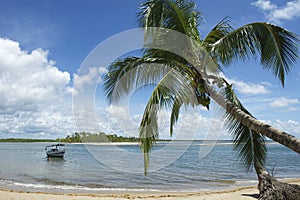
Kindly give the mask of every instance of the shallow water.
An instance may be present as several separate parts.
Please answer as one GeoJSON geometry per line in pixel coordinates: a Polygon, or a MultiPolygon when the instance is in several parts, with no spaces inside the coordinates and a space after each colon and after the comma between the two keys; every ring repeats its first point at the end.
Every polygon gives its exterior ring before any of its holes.
{"type": "MultiPolygon", "coordinates": [[[[222,189],[232,187],[256,184],[256,175],[253,171],[246,173],[243,167],[240,163],[237,157],[237,152],[232,151],[232,145],[225,143],[211,144],[205,145],[208,155],[204,157],[199,157],[199,152],[200,148],[204,148],[203,142],[194,142],[191,144],[182,142],[178,142],[171,145],[164,143],[160,143],[156,145],[153,151],[150,155],[150,161],[149,172],[146,177],[144,174],[143,158],[138,145],[97,145],[67,144],[67,149],[64,159],[52,159],[47,161],[44,149],[49,143],[0,143],[0,187],[30,191],[73,192],[91,192],[96,193],[106,191],[192,191],[222,189]],[[210,152],[210,147],[213,147],[210,152]]],[[[266,168],[274,173],[275,177],[280,178],[300,178],[300,156],[288,149],[280,145],[272,144],[268,144],[268,159],[266,168]]]]}

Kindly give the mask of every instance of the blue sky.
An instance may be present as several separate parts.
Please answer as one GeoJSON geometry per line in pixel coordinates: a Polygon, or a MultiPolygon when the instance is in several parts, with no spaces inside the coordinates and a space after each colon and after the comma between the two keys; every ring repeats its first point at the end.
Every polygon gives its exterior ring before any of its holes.
{"type": "MultiPolygon", "coordinates": [[[[102,90],[102,75],[105,71],[105,67],[100,64],[83,73],[78,72],[81,65],[90,52],[101,42],[119,33],[138,27],[136,16],[139,4],[143,1],[125,0],[76,0],[72,1],[62,0],[41,1],[33,0],[14,0],[8,1],[0,0],[0,95],[1,99],[0,112],[0,138],[17,137],[52,138],[63,137],[76,131],[104,131],[108,133],[137,135],[137,126],[148,96],[148,90],[141,89],[134,93],[132,97],[124,100],[127,104],[108,106],[102,90]],[[83,85],[98,82],[95,100],[95,109],[85,110],[86,118],[75,122],[72,107],[72,97],[75,91],[83,85]],[[97,117],[95,123],[85,119],[95,111],[97,117]],[[119,119],[114,116],[124,116],[119,119]],[[130,123],[124,119],[129,119],[130,123]]],[[[287,76],[285,89],[269,72],[264,71],[257,61],[252,60],[244,63],[237,62],[224,71],[224,75],[233,84],[239,96],[249,110],[258,118],[292,134],[300,138],[300,96],[299,92],[300,74],[300,64],[296,65],[292,73],[287,76]]],[[[223,1],[213,0],[209,1],[197,0],[197,8],[203,13],[203,21],[199,29],[203,37],[207,34],[210,29],[226,16],[231,17],[233,27],[238,27],[245,24],[258,21],[265,21],[277,24],[295,33],[300,35],[300,0],[282,1],[255,0],[239,1],[235,0],[223,1]]],[[[192,110],[182,111],[181,120],[177,128],[177,132],[183,134],[182,138],[191,138],[204,139],[207,132],[219,132],[221,138],[230,138],[225,131],[220,130],[220,119],[212,112],[208,112],[202,109],[192,110]],[[198,130],[191,121],[197,121],[198,130]]],[[[167,138],[167,112],[162,112],[160,116],[162,136],[167,138]]],[[[119,45],[129,45],[129,40],[119,45]]]]}

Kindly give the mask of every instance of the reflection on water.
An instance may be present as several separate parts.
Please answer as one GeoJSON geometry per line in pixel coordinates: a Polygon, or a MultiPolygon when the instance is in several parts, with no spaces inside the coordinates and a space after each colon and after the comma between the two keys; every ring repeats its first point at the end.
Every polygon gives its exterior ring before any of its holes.
{"type": "Polygon", "coordinates": [[[64,166],[65,160],[62,158],[53,157],[50,157],[46,158],[47,165],[46,163],[44,170],[45,172],[46,173],[48,174],[52,172],[60,174],[58,173],[62,173],[60,172],[64,171],[64,166]]]}
{"type": "Polygon", "coordinates": [[[56,157],[48,157],[47,155],[46,160],[49,162],[64,162],[65,161],[64,158],[56,157]]]}

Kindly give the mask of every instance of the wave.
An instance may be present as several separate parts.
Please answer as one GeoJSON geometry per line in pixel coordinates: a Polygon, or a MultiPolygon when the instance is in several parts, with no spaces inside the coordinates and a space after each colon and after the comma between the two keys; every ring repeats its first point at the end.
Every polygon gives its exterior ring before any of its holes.
{"type": "Polygon", "coordinates": [[[151,189],[131,188],[118,188],[100,187],[96,187],[100,185],[92,184],[90,184],[86,186],[75,184],[59,182],[51,180],[46,181],[50,183],[54,183],[53,184],[41,183],[23,183],[15,181],[0,179],[0,186],[2,187],[15,189],[16,188],[27,191],[32,189],[35,190],[48,191],[52,190],[67,191],[75,191],[79,193],[82,192],[94,192],[113,191],[117,191],[124,192],[122,191],[131,192],[157,192],[160,190],[151,189]],[[56,184],[59,183],[61,184],[56,184]]]}
{"type": "Polygon", "coordinates": [[[237,183],[235,184],[240,185],[251,185],[258,184],[258,180],[239,180],[235,182],[237,183]]]}

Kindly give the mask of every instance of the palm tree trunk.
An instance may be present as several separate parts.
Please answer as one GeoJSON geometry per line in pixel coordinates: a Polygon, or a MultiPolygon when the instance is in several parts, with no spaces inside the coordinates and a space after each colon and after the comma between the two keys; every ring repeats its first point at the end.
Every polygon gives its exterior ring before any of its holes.
{"type": "Polygon", "coordinates": [[[300,185],[292,184],[290,184],[283,182],[277,180],[268,173],[264,168],[260,166],[261,167],[255,167],[258,177],[259,185],[258,183],[259,196],[258,200],[275,200],[273,199],[280,200],[300,200],[300,185]]]}
{"type": "Polygon", "coordinates": [[[239,121],[243,124],[248,127],[252,130],[262,134],[271,139],[283,145],[300,154],[300,140],[292,135],[275,128],[270,125],[260,121],[253,117],[247,114],[240,109],[235,106],[229,101],[224,98],[221,94],[216,91],[211,87],[208,86],[207,88],[209,91],[210,97],[215,101],[229,113],[232,115],[239,121]]]}
{"type": "MultiPolygon", "coordinates": [[[[255,131],[262,134],[279,143],[287,147],[300,154],[300,140],[293,136],[285,132],[279,130],[267,124],[262,122],[247,114],[235,106],[231,102],[227,100],[219,93],[212,88],[208,86],[207,88],[209,91],[210,97],[212,98],[229,113],[235,116],[236,119],[246,126],[255,131]]],[[[254,166],[258,177],[259,185],[258,183],[259,196],[258,200],[274,200],[272,199],[281,200],[300,200],[300,185],[290,184],[278,181],[273,177],[261,166],[254,166]]]]}

